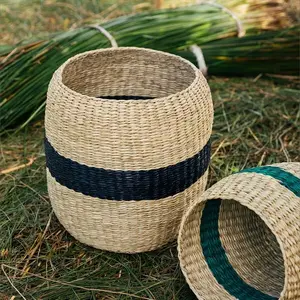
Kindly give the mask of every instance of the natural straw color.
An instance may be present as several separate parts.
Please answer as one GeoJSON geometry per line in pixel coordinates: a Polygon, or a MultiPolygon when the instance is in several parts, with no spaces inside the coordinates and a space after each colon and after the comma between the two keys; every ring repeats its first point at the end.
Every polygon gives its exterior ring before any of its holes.
{"type": "Polygon", "coordinates": [[[246,170],[223,179],[209,189],[193,204],[185,215],[181,224],[178,241],[179,258],[182,270],[191,288],[199,299],[212,300],[238,299],[243,300],[262,300],[283,299],[296,300],[300,298],[300,163],[283,163],[279,164],[246,170]]]}
{"type": "Polygon", "coordinates": [[[59,220],[72,235],[82,242],[98,248],[112,251],[133,253],[155,249],[176,238],[183,212],[193,200],[204,191],[207,179],[207,170],[209,159],[209,140],[212,128],[213,110],[210,91],[205,79],[199,70],[193,65],[180,57],[153,50],[138,48],[116,48],[86,52],[70,59],[56,71],[49,86],[45,118],[48,189],[52,205],[59,220]]]}

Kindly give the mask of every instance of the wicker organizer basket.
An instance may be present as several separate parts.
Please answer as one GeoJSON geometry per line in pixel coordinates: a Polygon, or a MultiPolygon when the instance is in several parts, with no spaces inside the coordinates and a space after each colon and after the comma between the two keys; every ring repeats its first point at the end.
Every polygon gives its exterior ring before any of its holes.
{"type": "Polygon", "coordinates": [[[153,250],[177,238],[180,222],[187,206],[202,193],[206,185],[210,151],[209,139],[211,134],[213,118],[213,109],[210,91],[206,81],[199,70],[191,63],[179,57],[161,52],[142,48],[114,48],[87,52],[71,58],[55,72],[49,86],[47,98],[45,122],[46,132],[45,147],[47,166],[48,191],[54,211],[62,224],[77,240],[92,246],[109,251],[132,253],[153,250]]]}
{"type": "Polygon", "coordinates": [[[209,189],[196,200],[186,213],[181,224],[178,241],[179,257],[182,270],[191,288],[199,299],[214,300],[238,299],[243,300],[266,300],[283,299],[300,300],[300,163],[282,163],[269,166],[248,169],[223,179],[209,189]]]}

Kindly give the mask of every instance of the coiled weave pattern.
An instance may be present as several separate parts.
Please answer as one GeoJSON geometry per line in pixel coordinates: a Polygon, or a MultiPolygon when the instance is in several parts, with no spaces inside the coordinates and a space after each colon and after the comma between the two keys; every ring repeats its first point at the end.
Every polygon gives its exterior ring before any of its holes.
{"type": "Polygon", "coordinates": [[[190,203],[202,193],[206,184],[210,153],[209,139],[211,134],[213,117],[213,109],[210,91],[205,79],[196,67],[180,57],[153,50],[138,48],[114,48],[87,52],[71,58],[55,72],[49,86],[47,98],[45,123],[46,129],[45,147],[47,166],[48,189],[53,208],[59,220],[70,233],[80,241],[97,248],[113,251],[130,253],[153,250],[176,238],[183,213],[190,203]]]}
{"type": "Polygon", "coordinates": [[[220,181],[205,192],[191,207],[185,215],[180,228],[178,248],[181,268],[190,286],[199,299],[212,300],[222,299],[259,300],[272,300],[279,299],[300,300],[300,163],[282,163],[245,170],[230,176],[220,181]]]}

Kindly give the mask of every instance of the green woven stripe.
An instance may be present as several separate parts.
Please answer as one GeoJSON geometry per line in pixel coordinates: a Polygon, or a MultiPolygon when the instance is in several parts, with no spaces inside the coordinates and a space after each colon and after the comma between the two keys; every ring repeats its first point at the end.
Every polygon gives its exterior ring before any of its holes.
{"type": "Polygon", "coordinates": [[[300,179],[292,174],[284,170],[279,167],[271,166],[261,166],[263,167],[259,167],[248,169],[243,170],[239,173],[257,173],[270,176],[279,181],[279,183],[287,188],[297,196],[300,197],[300,179]]]}
{"type": "Polygon", "coordinates": [[[274,300],[278,298],[265,294],[262,292],[245,283],[231,265],[227,257],[221,242],[218,227],[218,223],[221,200],[209,200],[206,204],[203,213],[200,228],[200,233],[202,250],[207,263],[211,271],[218,282],[230,294],[240,300],[274,300]]]}

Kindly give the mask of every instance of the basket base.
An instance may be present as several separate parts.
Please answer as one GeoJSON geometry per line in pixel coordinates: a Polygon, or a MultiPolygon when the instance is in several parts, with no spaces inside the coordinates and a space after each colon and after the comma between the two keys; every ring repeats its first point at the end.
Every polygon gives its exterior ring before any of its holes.
{"type": "Polygon", "coordinates": [[[208,171],[196,182],[184,191],[173,196],[158,200],[124,201],[117,201],[94,198],[74,191],[58,183],[47,170],[48,191],[54,211],[60,222],[71,235],[81,242],[96,248],[109,251],[125,253],[136,253],[154,250],[177,238],[179,227],[183,214],[190,204],[204,191],[207,181],[208,171]]]}

